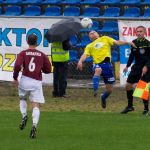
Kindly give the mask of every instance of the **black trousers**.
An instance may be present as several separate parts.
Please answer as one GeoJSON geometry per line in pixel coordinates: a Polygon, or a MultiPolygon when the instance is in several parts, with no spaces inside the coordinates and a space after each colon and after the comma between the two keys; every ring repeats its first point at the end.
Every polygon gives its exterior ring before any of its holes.
{"type": "Polygon", "coordinates": [[[53,75],[53,96],[62,96],[66,94],[67,82],[67,78],[68,66],[68,62],[53,62],[53,68],[54,66],[53,75]]]}
{"type": "Polygon", "coordinates": [[[150,71],[148,68],[148,72],[144,75],[141,77],[143,66],[137,65],[134,64],[131,68],[131,71],[127,79],[127,82],[132,84],[136,83],[141,79],[146,82],[150,82],[150,71]]]}

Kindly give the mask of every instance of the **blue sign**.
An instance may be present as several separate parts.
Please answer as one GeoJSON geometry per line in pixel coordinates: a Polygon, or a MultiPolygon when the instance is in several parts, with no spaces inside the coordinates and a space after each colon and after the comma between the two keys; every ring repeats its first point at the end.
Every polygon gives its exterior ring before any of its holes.
{"type": "Polygon", "coordinates": [[[42,36],[43,38],[48,29],[44,29],[42,32],[38,29],[36,28],[32,28],[27,31],[27,29],[25,28],[6,28],[4,29],[0,28],[0,46],[2,46],[2,40],[6,46],[12,46],[11,40],[9,38],[8,34],[10,33],[15,35],[16,37],[16,41],[15,45],[18,47],[21,47],[22,45],[22,36],[25,35],[26,35],[26,39],[28,36],[28,35],[33,33],[37,35],[38,36],[38,40],[37,45],[38,47],[42,42],[43,47],[48,47],[49,45],[48,41],[47,41],[44,37],[42,41],[42,36]]]}
{"type": "Polygon", "coordinates": [[[127,64],[128,59],[131,51],[130,49],[130,45],[122,45],[124,46],[120,46],[120,63],[123,64],[127,64]]]}

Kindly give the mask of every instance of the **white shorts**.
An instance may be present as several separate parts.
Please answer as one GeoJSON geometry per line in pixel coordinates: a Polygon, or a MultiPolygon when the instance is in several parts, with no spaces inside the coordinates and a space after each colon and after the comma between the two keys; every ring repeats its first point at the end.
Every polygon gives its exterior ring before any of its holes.
{"type": "Polygon", "coordinates": [[[45,100],[43,94],[42,81],[36,80],[22,75],[21,79],[20,80],[18,88],[19,94],[20,99],[27,99],[28,94],[29,96],[30,101],[40,103],[45,103],[45,100]]]}

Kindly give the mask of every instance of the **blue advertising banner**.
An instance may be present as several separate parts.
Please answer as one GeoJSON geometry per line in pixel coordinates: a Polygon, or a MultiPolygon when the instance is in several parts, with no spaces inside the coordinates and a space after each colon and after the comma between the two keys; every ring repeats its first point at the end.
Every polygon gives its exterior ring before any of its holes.
{"type": "MultiPolygon", "coordinates": [[[[46,32],[51,26],[53,24],[59,21],[61,19],[55,18],[15,18],[11,17],[13,18],[1,18],[0,35],[0,44],[1,48],[0,59],[0,80],[9,81],[13,81],[13,68],[17,55],[19,52],[28,48],[27,40],[26,40],[28,35],[32,33],[36,34],[38,36],[38,40],[37,49],[44,52],[49,58],[50,62],[51,60],[51,46],[45,38],[44,36],[46,32]]],[[[44,73],[43,78],[43,82],[46,83],[52,83],[52,74],[46,75],[44,73]]]]}

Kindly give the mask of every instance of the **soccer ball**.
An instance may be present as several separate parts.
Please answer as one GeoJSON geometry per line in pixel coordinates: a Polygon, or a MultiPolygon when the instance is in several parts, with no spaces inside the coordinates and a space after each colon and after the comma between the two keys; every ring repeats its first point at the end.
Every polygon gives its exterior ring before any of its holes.
{"type": "Polygon", "coordinates": [[[93,22],[90,18],[86,17],[81,20],[81,24],[83,28],[91,28],[93,24],[93,22]]]}

